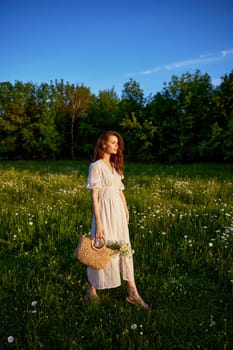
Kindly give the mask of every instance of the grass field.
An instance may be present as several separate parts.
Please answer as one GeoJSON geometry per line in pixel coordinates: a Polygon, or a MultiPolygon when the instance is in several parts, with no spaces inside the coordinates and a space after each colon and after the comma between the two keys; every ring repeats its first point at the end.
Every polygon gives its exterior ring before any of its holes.
{"type": "Polygon", "coordinates": [[[84,298],[87,285],[85,268],[75,259],[75,251],[80,235],[90,233],[91,221],[91,209],[90,194],[85,188],[88,167],[88,163],[79,161],[33,162],[20,161],[12,162],[0,162],[0,286],[0,349],[38,350],[107,349],[135,350],[162,349],[190,350],[195,349],[233,350],[233,165],[210,164],[166,165],[126,164],[125,179],[125,192],[130,212],[130,230],[132,245],[134,249],[135,278],[140,292],[151,307],[149,311],[142,310],[124,302],[127,291],[124,283],[118,288],[100,292],[101,305],[89,304],[84,298]]]}

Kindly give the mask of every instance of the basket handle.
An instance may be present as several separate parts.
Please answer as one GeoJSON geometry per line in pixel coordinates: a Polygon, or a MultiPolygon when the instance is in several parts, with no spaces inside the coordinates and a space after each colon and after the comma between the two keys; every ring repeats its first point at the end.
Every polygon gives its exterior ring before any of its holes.
{"type": "Polygon", "coordinates": [[[99,238],[95,239],[97,238],[93,238],[92,241],[92,245],[93,249],[94,249],[98,250],[103,248],[106,244],[106,242],[105,238],[101,238],[101,239],[99,238]],[[104,244],[102,244],[99,246],[96,245],[96,240],[104,242],[102,243],[104,244]]]}

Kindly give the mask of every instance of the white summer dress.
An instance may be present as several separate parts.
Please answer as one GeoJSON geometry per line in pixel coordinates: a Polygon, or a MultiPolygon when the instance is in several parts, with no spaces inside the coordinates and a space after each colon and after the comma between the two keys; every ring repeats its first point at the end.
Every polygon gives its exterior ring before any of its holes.
{"type": "MultiPolygon", "coordinates": [[[[103,226],[105,239],[107,244],[110,244],[114,242],[130,243],[129,233],[125,210],[122,200],[120,196],[120,191],[125,189],[122,182],[122,178],[115,169],[111,171],[104,161],[100,159],[90,164],[87,182],[87,189],[98,189],[98,200],[101,220],[103,226]]],[[[98,270],[88,267],[87,270],[87,275],[89,283],[97,289],[105,289],[117,287],[121,285],[121,273],[124,280],[134,280],[134,276],[133,257],[124,256],[114,255],[108,265],[103,270],[98,270]]],[[[95,218],[93,214],[92,221],[92,227],[91,232],[92,238],[95,234],[96,230],[95,218]]]]}

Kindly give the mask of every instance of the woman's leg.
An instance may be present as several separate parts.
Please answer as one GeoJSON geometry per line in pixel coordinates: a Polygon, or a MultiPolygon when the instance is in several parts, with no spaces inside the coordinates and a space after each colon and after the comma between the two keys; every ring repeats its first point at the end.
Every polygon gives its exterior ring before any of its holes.
{"type": "Polygon", "coordinates": [[[137,297],[135,298],[139,297],[139,295],[135,282],[136,281],[127,281],[128,287],[129,296],[133,297],[137,297]]]}
{"type": "Polygon", "coordinates": [[[92,299],[97,299],[98,297],[96,290],[96,289],[93,285],[89,284],[88,289],[87,287],[86,297],[91,300],[92,299]]]}

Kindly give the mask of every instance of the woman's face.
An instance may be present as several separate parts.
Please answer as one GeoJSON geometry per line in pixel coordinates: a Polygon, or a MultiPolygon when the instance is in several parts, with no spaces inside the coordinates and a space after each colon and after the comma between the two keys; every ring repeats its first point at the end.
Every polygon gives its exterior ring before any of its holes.
{"type": "Polygon", "coordinates": [[[117,154],[118,146],[118,138],[114,135],[110,135],[108,138],[107,142],[105,142],[104,147],[104,152],[111,155],[112,154],[117,154]]]}

